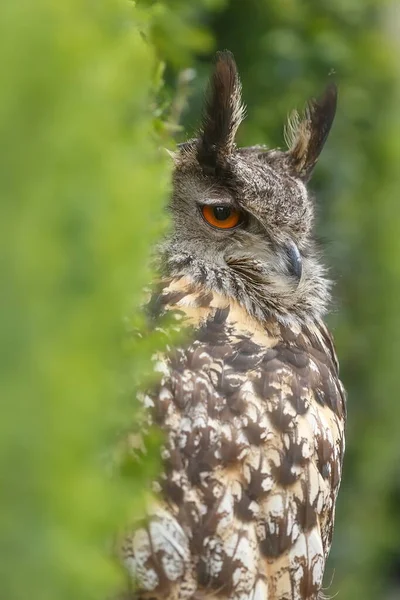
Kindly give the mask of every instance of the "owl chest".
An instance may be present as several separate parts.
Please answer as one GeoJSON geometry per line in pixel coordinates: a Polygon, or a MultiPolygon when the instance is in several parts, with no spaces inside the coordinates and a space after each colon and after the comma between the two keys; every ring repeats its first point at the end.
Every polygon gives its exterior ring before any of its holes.
{"type": "Polygon", "coordinates": [[[276,494],[300,498],[299,505],[310,505],[314,514],[331,504],[331,494],[339,485],[342,449],[342,426],[330,405],[337,400],[330,396],[338,394],[333,377],[328,370],[310,359],[301,349],[279,345],[273,348],[264,347],[245,337],[232,343],[224,339],[218,344],[196,340],[186,351],[178,350],[168,360],[168,374],[163,380],[158,396],[159,421],[166,433],[164,490],[177,506],[184,504],[187,512],[192,504],[193,519],[197,521],[220,502],[231,506],[231,519],[258,520],[276,494]]]}
{"type": "Polygon", "coordinates": [[[335,500],[340,481],[344,443],[343,439],[344,417],[343,394],[329,346],[323,346],[323,333],[279,330],[275,323],[262,328],[227,308],[215,310],[196,330],[189,344],[175,347],[160,359],[157,368],[162,374],[161,382],[148,399],[155,421],[165,433],[162,451],[163,471],[155,487],[160,493],[155,515],[165,523],[168,539],[162,551],[170,553],[170,531],[179,531],[180,549],[191,590],[223,591],[226,598],[250,598],[256,589],[260,597],[280,600],[305,597],[314,599],[321,584],[324,563],[330,548],[335,500]]]}

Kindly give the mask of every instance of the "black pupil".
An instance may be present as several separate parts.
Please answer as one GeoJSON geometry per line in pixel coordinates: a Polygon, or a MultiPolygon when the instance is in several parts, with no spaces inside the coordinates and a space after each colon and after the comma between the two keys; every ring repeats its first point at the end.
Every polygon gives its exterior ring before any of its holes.
{"type": "Polygon", "coordinates": [[[232,210],[230,207],[224,206],[217,206],[213,208],[213,212],[216,219],[220,221],[223,221],[228,219],[231,215],[232,210]]]}

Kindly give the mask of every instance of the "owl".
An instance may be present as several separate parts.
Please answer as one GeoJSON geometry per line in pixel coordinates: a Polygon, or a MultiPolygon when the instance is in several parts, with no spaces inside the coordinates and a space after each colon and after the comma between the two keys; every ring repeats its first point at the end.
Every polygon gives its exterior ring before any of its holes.
{"type": "Polygon", "coordinates": [[[159,383],[140,397],[150,418],[163,431],[162,475],[154,484],[155,493],[145,520],[126,530],[120,549],[123,564],[134,582],[131,598],[158,600],[308,600],[320,598],[325,565],[331,545],[336,500],[341,478],[344,447],[345,393],[338,376],[338,364],[332,338],[323,321],[329,299],[329,285],[313,239],[313,203],[306,186],[329,133],[336,110],[337,88],[331,83],[319,99],[310,101],[303,115],[293,114],[285,130],[286,151],[258,146],[237,148],[234,137],[244,116],[238,72],[232,54],[225,50],[216,56],[205,102],[202,125],[198,137],[181,144],[174,155],[173,189],[169,207],[173,227],[161,248],[162,275],[146,310],[155,324],[165,318],[182,334],[171,341],[164,352],[155,355],[154,367],[160,374],[159,383]]]}

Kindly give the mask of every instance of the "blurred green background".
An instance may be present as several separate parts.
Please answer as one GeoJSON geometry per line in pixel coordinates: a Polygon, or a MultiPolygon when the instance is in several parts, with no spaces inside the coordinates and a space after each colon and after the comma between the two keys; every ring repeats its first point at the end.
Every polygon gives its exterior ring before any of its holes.
{"type": "Polygon", "coordinates": [[[400,76],[399,57],[400,10],[397,2],[370,0],[184,0],[123,2],[114,0],[55,3],[50,0],[18,0],[0,3],[0,119],[1,263],[2,269],[0,367],[2,410],[0,421],[0,594],[8,600],[103,599],[118,585],[119,574],[109,557],[114,532],[129,514],[140,515],[149,480],[157,462],[157,451],[150,452],[142,468],[126,465],[115,440],[137,420],[133,396],[157,339],[126,339],[125,328],[144,328],[136,309],[142,288],[152,277],[148,262],[150,248],[165,227],[162,207],[169,192],[170,164],[160,148],[194,135],[213,51],[226,48],[234,52],[241,73],[248,116],[240,131],[239,144],[283,145],[283,126],[287,113],[321,91],[331,76],[339,85],[339,104],[335,124],[312,181],[318,209],[317,229],[335,285],[330,325],[335,335],[342,376],[348,392],[347,451],[332,551],[326,574],[327,593],[343,600],[392,600],[400,597],[400,236],[400,76]],[[185,90],[177,95],[177,83],[186,69],[194,69],[185,90]],[[175,121],[182,95],[190,92],[178,130],[175,121]]]}

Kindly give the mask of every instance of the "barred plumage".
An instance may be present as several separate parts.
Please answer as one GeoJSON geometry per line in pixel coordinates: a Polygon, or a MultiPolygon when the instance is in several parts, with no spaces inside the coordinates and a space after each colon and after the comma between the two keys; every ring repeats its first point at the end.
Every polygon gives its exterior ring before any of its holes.
{"type": "Polygon", "coordinates": [[[328,284],[312,246],[312,204],[304,184],[316,161],[333,119],[332,90],[306,114],[308,137],[302,150],[296,141],[294,154],[255,148],[236,150],[233,141],[240,114],[240,84],[231,54],[218,54],[216,72],[211,81],[212,102],[205,108],[218,114],[207,114],[202,136],[206,135],[207,159],[204,163],[204,137],[183,146],[176,161],[171,207],[175,229],[163,248],[165,277],[150,304],[155,320],[165,312],[179,312],[179,326],[187,331],[184,341],[156,358],[162,381],[142,397],[152,419],[166,434],[162,450],[163,472],[155,487],[156,494],[145,524],[131,526],[121,546],[122,561],[138,586],[134,597],[170,600],[198,600],[205,598],[228,600],[316,600],[321,590],[324,569],[331,545],[336,497],[340,483],[344,445],[345,395],[339,377],[333,342],[322,320],[328,297],[328,284]],[[221,231],[202,220],[199,208],[203,203],[236,208],[244,217],[237,228],[221,231]],[[226,102],[233,84],[235,94],[226,102]],[[212,122],[219,125],[212,133],[212,122]]]}

